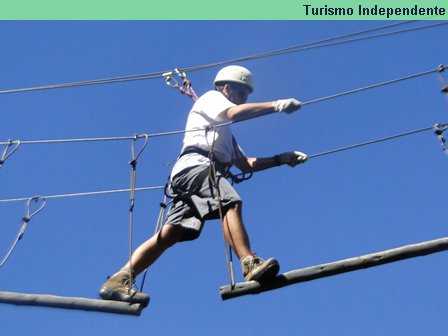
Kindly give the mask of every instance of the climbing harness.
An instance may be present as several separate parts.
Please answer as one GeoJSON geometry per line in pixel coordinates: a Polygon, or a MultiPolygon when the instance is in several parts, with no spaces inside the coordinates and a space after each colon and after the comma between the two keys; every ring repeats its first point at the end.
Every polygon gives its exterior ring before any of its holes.
{"type": "Polygon", "coordinates": [[[177,67],[174,71],[167,72],[163,74],[164,79],[165,77],[166,84],[172,88],[177,89],[183,94],[187,95],[189,97],[194,101],[195,101],[199,98],[198,97],[193,88],[192,85],[191,81],[187,78],[187,76],[185,72],[181,72],[177,67]],[[182,82],[182,86],[180,86],[178,81],[172,76],[176,74],[181,78],[182,82]]]}
{"type": "Polygon", "coordinates": [[[18,233],[16,238],[13,242],[10,248],[3,259],[0,263],[0,268],[4,266],[7,261],[15,248],[19,240],[21,240],[26,230],[29,223],[33,217],[43,210],[46,204],[46,199],[39,196],[35,196],[27,200],[26,205],[26,210],[25,215],[23,218],[23,223],[18,233]],[[31,212],[31,202],[33,201],[37,202],[41,201],[40,206],[33,212],[31,212]]]}
{"type": "MultiPolygon", "coordinates": [[[[230,179],[232,184],[238,184],[245,181],[249,180],[253,175],[253,171],[248,172],[250,173],[245,172],[237,173],[239,174],[234,174],[228,169],[226,173],[226,178],[230,179]]],[[[235,137],[232,136],[232,140],[234,152],[236,155],[236,161],[239,162],[240,166],[242,166],[242,161],[241,161],[244,157],[238,144],[235,138],[235,137]]]]}
{"type": "Polygon", "coordinates": [[[448,149],[446,145],[446,140],[443,133],[448,129],[448,124],[443,125],[441,124],[435,124],[434,127],[434,131],[440,142],[441,149],[443,150],[446,155],[448,155],[448,149]]]}
{"type": "Polygon", "coordinates": [[[20,141],[16,141],[8,140],[8,141],[5,148],[4,149],[0,158],[0,168],[2,167],[5,162],[19,147],[21,143],[20,141]]]}
{"type": "MultiPolygon", "coordinates": [[[[132,271],[133,267],[132,257],[133,251],[133,218],[135,202],[136,179],[137,175],[137,168],[136,170],[138,160],[142,154],[148,143],[149,138],[147,134],[140,136],[136,134],[134,137],[131,148],[131,160],[129,163],[132,169],[131,171],[130,194],[129,220],[129,256],[130,270],[129,274],[130,280],[130,285],[134,282],[132,271]],[[135,145],[137,140],[142,137],[144,138],[144,142],[142,146],[136,155],[135,145]]],[[[128,288],[129,294],[132,288],[132,285],[128,288]]]]}

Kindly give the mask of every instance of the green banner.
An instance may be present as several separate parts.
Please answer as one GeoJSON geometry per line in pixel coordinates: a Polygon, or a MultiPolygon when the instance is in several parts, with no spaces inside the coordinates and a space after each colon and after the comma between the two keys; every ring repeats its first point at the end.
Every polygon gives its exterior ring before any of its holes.
{"type": "Polygon", "coordinates": [[[448,1],[442,0],[329,0],[229,0],[222,1],[200,0],[54,0],[0,0],[0,19],[5,20],[414,20],[444,20],[448,18],[448,1]]]}

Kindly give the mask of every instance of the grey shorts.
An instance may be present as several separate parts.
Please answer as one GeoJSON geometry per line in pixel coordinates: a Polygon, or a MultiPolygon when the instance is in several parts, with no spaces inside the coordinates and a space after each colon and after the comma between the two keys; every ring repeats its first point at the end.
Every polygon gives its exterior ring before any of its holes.
{"type": "MultiPolygon", "coordinates": [[[[206,166],[197,166],[177,174],[172,180],[171,187],[174,194],[183,194],[188,196],[179,198],[175,197],[166,217],[165,224],[175,225],[179,225],[186,229],[181,241],[192,240],[198,238],[202,230],[205,220],[214,219],[219,219],[219,205],[217,193],[207,173],[210,167],[206,166]]],[[[228,181],[219,173],[217,175],[222,207],[225,212],[228,207],[234,203],[241,202],[241,198],[228,181]]]]}

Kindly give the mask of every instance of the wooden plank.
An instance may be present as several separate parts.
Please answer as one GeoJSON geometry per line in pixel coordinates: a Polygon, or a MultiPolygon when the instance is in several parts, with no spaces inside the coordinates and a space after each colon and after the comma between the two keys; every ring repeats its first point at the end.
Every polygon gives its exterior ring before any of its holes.
{"type": "Polygon", "coordinates": [[[58,308],[91,311],[120,314],[137,315],[137,316],[141,314],[142,309],[140,304],[131,304],[124,302],[102,300],[85,298],[57,296],[41,294],[29,294],[10,292],[0,292],[0,303],[12,304],[16,305],[35,306],[58,308]]]}
{"type": "Polygon", "coordinates": [[[381,265],[401,260],[417,257],[448,250],[448,237],[432,240],[375,253],[333,262],[291,271],[277,276],[273,281],[261,284],[255,281],[244,282],[235,284],[234,289],[229,285],[220,287],[220,293],[223,300],[229,299],[249,294],[255,294],[280,288],[294,284],[313,280],[321,278],[381,265]]]}

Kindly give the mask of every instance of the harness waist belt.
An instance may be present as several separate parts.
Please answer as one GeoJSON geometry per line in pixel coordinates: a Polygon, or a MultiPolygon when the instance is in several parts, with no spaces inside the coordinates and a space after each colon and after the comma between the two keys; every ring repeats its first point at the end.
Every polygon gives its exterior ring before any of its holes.
{"type": "MultiPolygon", "coordinates": [[[[195,146],[187,146],[180,155],[179,158],[180,158],[185,155],[194,153],[199,154],[208,158],[210,158],[210,152],[199,147],[195,146]]],[[[212,155],[213,161],[215,163],[216,167],[219,171],[225,175],[226,175],[231,165],[231,164],[224,163],[218,160],[212,155]]]]}

